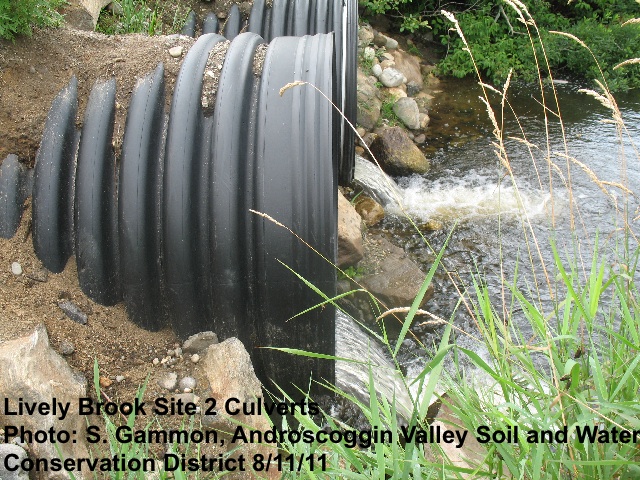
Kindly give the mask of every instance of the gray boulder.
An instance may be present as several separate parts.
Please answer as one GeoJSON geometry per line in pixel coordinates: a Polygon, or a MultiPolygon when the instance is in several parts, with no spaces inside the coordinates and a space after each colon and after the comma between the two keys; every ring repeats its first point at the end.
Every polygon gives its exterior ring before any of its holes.
{"type": "Polygon", "coordinates": [[[420,113],[416,102],[413,98],[407,97],[400,98],[393,104],[393,110],[396,115],[402,122],[406,126],[410,129],[415,130],[420,128],[420,113]]]}
{"type": "Polygon", "coordinates": [[[392,175],[409,175],[415,173],[426,173],[430,166],[429,162],[403,129],[399,127],[387,127],[375,131],[378,135],[372,143],[370,148],[375,157],[386,172],[392,175]]]}
{"type": "MultiPolygon", "coordinates": [[[[232,337],[220,343],[212,345],[206,350],[204,357],[198,365],[211,386],[207,397],[215,398],[220,408],[216,415],[203,417],[203,422],[206,426],[218,429],[222,432],[234,432],[239,424],[244,425],[245,431],[256,430],[264,432],[270,429],[270,424],[265,415],[245,415],[241,412],[233,417],[227,415],[223,407],[229,398],[239,399],[239,403],[233,402],[233,406],[242,408],[242,402],[255,402],[262,401],[262,386],[256,375],[249,355],[242,342],[236,338],[232,337]]],[[[255,454],[261,454],[266,458],[277,454],[277,448],[269,445],[252,444],[246,445],[243,451],[244,455],[251,459],[255,454]]],[[[258,478],[281,478],[276,468],[271,470],[258,478]]]]}
{"type": "Polygon", "coordinates": [[[358,47],[363,48],[371,44],[374,38],[374,34],[373,30],[371,26],[367,24],[361,24],[358,29],[358,47]]]}
{"type": "Polygon", "coordinates": [[[406,80],[405,76],[399,71],[395,68],[388,67],[384,69],[379,77],[380,82],[386,87],[396,87],[404,83],[406,80]]]}
{"type": "Polygon", "coordinates": [[[20,469],[13,471],[8,471],[5,467],[5,460],[9,454],[13,456],[8,459],[8,465],[11,469],[16,465],[20,464],[21,461],[28,457],[27,452],[20,446],[13,444],[0,444],[0,479],[5,480],[29,480],[29,475],[27,471],[20,469]]]}
{"type": "MultiPolygon", "coordinates": [[[[89,454],[87,441],[84,434],[87,417],[78,415],[79,407],[79,399],[87,396],[85,379],[79,374],[74,372],[64,359],[50,347],[47,332],[44,325],[40,325],[31,336],[16,339],[0,344],[0,396],[15,410],[20,398],[23,404],[51,405],[54,398],[57,410],[55,415],[52,411],[40,410],[32,415],[7,415],[4,408],[0,414],[0,425],[5,426],[5,434],[8,425],[33,431],[53,429],[57,432],[78,432],[73,438],[75,442],[53,444],[48,442],[30,444],[32,456],[38,458],[86,458],[89,454]],[[65,415],[58,406],[68,406],[68,410],[65,415]]],[[[66,474],[49,472],[46,479],[68,478],[66,474]]],[[[76,472],[76,479],[83,476],[76,472]]],[[[5,438],[9,443],[12,438],[5,438]]]]}
{"type": "Polygon", "coordinates": [[[363,257],[363,241],[361,227],[361,218],[354,207],[344,196],[341,192],[338,192],[338,256],[337,263],[340,268],[351,266],[357,264],[363,257]]]}
{"type": "MultiPolygon", "coordinates": [[[[365,243],[365,259],[360,265],[367,273],[360,280],[360,284],[363,286],[388,308],[409,307],[419,292],[425,277],[417,264],[407,256],[404,250],[394,245],[388,240],[381,236],[370,236],[365,243]]],[[[432,297],[434,289],[430,288],[425,296],[422,303],[432,297]]]]}

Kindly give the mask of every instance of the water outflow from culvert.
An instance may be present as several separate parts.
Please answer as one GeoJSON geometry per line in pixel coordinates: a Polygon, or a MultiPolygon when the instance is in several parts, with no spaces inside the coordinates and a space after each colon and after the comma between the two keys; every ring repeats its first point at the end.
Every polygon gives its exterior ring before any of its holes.
{"type": "Polygon", "coordinates": [[[354,361],[336,361],[336,386],[345,393],[353,396],[368,406],[370,394],[370,378],[374,379],[373,389],[390,404],[395,404],[398,414],[406,420],[410,419],[413,406],[412,398],[409,393],[407,381],[389,359],[382,346],[377,340],[369,335],[350,317],[338,309],[336,315],[336,356],[340,358],[352,359],[354,361]]]}
{"type": "Polygon", "coordinates": [[[394,211],[398,210],[403,199],[403,192],[398,186],[396,182],[382,170],[380,166],[356,154],[355,161],[354,183],[362,188],[367,195],[375,200],[388,210],[394,211]]]}

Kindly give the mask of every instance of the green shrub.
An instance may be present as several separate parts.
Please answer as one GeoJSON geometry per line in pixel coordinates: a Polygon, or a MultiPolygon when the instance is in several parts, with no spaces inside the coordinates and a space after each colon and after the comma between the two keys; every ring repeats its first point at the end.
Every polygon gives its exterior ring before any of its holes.
{"type": "MultiPolygon", "coordinates": [[[[566,31],[583,41],[591,49],[601,68],[610,90],[616,91],[640,88],[640,64],[633,64],[614,70],[616,65],[628,59],[640,57],[640,24],[630,24],[623,27],[619,21],[612,23],[604,24],[593,18],[586,18],[578,22],[566,31]]],[[[558,35],[550,35],[547,42],[553,67],[561,71],[566,71],[587,79],[600,79],[600,70],[589,52],[570,38],[558,35]]]]}
{"type": "MultiPolygon", "coordinates": [[[[578,77],[588,81],[601,80],[600,72],[590,53],[568,38],[555,35],[550,31],[561,31],[573,35],[589,45],[601,66],[611,91],[640,88],[640,67],[636,64],[613,70],[614,66],[628,59],[640,57],[640,24],[622,25],[624,21],[638,15],[639,10],[635,1],[617,2],[605,0],[562,2],[549,2],[542,0],[526,0],[522,3],[535,18],[536,25],[522,23],[510,3],[493,0],[482,0],[474,2],[461,1],[447,7],[452,8],[473,52],[478,68],[487,79],[495,84],[502,83],[511,70],[515,77],[528,82],[537,80],[539,71],[547,76],[549,67],[557,73],[578,77]],[[534,49],[542,63],[536,65],[530,34],[534,39],[534,49]],[[549,65],[542,61],[544,56],[540,40],[544,43],[549,65]]],[[[474,67],[460,38],[450,30],[450,23],[443,21],[440,11],[441,4],[432,0],[359,0],[366,14],[384,14],[394,20],[400,31],[417,31],[432,28],[434,39],[446,46],[446,56],[437,66],[441,74],[462,77],[475,74],[474,67]]]]}
{"type": "Polygon", "coordinates": [[[32,27],[56,26],[60,24],[64,18],[55,10],[65,3],[65,0],[0,0],[0,38],[9,39],[13,39],[17,35],[31,35],[32,31],[32,27]]]}
{"type": "MultiPolygon", "coordinates": [[[[529,2],[530,11],[534,12],[540,36],[530,24],[529,29],[518,20],[514,11],[507,6],[496,14],[494,8],[487,3],[484,8],[459,14],[457,18],[470,46],[479,70],[494,84],[503,83],[511,69],[516,78],[529,82],[536,80],[539,70],[544,75],[548,75],[548,67],[557,74],[579,77],[588,81],[601,80],[600,67],[612,91],[623,90],[640,87],[640,68],[637,64],[614,70],[614,66],[630,58],[640,58],[640,26],[636,24],[621,26],[623,18],[610,12],[606,20],[599,15],[575,20],[553,13],[545,2],[529,2]],[[600,64],[599,69],[590,52],[574,40],[566,36],[554,34],[553,31],[560,31],[574,36],[587,44],[600,64]],[[531,37],[540,63],[536,65],[531,37]],[[543,61],[545,54],[549,65],[543,61]],[[544,43],[544,54],[540,43],[544,43]]],[[[460,38],[453,32],[441,37],[442,43],[448,46],[448,54],[437,66],[441,74],[463,77],[475,73],[473,64],[460,38]]]]}
{"type": "Polygon", "coordinates": [[[141,33],[151,35],[159,33],[160,26],[158,18],[158,12],[156,8],[150,8],[147,4],[145,0],[120,0],[120,5],[122,8],[122,14],[111,14],[104,9],[100,15],[96,30],[107,35],[134,33],[141,33]]]}
{"type": "Polygon", "coordinates": [[[119,0],[123,11],[119,14],[113,14],[103,9],[98,21],[96,31],[109,35],[136,33],[151,35],[170,34],[179,33],[183,26],[190,11],[188,6],[179,1],[172,5],[152,2],[145,0],[119,0]]]}

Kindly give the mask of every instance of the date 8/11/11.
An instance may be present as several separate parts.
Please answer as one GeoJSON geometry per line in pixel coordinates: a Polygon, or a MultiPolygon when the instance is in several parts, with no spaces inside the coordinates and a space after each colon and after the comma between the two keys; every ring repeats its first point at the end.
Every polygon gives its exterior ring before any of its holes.
{"type": "Polygon", "coordinates": [[[253,464],[252,466],[254,471],[265,471],[274,470],[281,471],[285,470],[294,471],[326,471],[326,454],[322,454],[317,456],[311,455],[306,456],[303,454],[298,456],[294,455],[283,456],[282,454],[274,455],[270,454],[267,456],[260,454],[253,455],[253,464]],[[306,468],[305,463],[309,465],[306,468]]]}

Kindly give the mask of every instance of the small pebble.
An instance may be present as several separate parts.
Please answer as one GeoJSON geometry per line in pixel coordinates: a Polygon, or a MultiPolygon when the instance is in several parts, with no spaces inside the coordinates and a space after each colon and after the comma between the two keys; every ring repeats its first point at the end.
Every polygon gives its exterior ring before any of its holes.
{"type": "Polygon", "coordinates": [[[157,382],[160,387],[170,391],[172,391],[175,389],[177,382],[177,373],[171,372],[162,376],[157,382]]]}
{"type": "Polygon", "coordinates": [[[176,347],[174,351],[175,356],[178,357],[182,356],[183,352],[181,348],[180,347],[176,347]]]}
{"type": "Polygon", "coordinates": [[[65,340],[63,340],[60,344],[59,348],[60,352],[63,356],[68,356],[73,354],[75,350],[74,344],[69,341],[65,340]]]}
{"type": "Polygon", "coordinates": [[[107,377],[100,376],[99,383],[100,387],[105,388],[109,387],[113,384],[112,380],[107,377]]]}
{"type": "Polygon", "coordinates": [[[115,379],[117,383],[120,383],[124,381],[125,379],[125,377],[121,375],[118,376],[117,375],[115,379]]]}
{"type": "Polygon", "coordinates": [[[25,274],[27,277],[35,281],[41,282],[45,283],[48,279],[48,272],[45,268],[41,267],[25,274]]]}
{"type": "Polygon", "coordinates": [[[160,361],[157,357],[155,358],[154,358],[152,363],[155,365],[157,365],[161,362],[160,361]]]}
{"type": "Polygon", "coordinates": [[[23,272],[21,265],[17,262],[13,262],[11,265],[11,270],[14,275],[18,276],[22,274],[23,272]]]}
{"type": "Polygon", "coordinates": [[[168,351],[167,349],[167,354],[169,357],[174,355],[174,350],[169,349],[168,351]]]}
{"type": "Polygon", "coordinates": [[[176,46],[169,49],[169,54],[174,58],[179,58],[182,56],[183,52],[183,47],[181,46],[176,46]]]}
{"type": "Polygon", "coordinates": [[[200,356],[198,354],[194,354],[191,357],[191,361],[195,364],[196,362],[197,364],[200,359],[200,356]]]}
{"type": "Polygon", "coordinates": [[[58,303],[58,307],[72,320],[82,325],[87,325],[87,315],[76,305],[69,300],[65,300],[58,303]]]}
{"type": "Polygon", "coordinates": [[[188,389],[193,390],[196,386],[196,382],[195,378],[191,377],[185,377],[180,380],[179,387],[184,390],[184,389],[188,389]]]}

